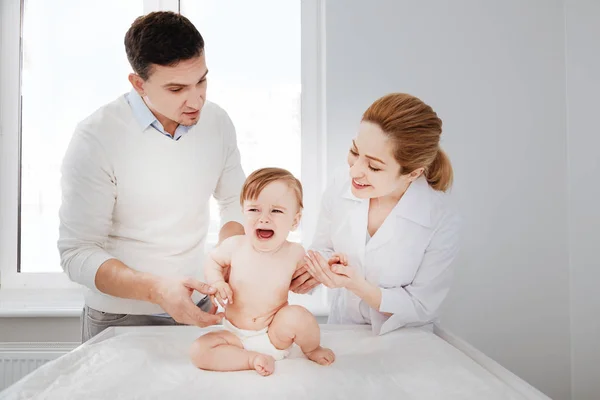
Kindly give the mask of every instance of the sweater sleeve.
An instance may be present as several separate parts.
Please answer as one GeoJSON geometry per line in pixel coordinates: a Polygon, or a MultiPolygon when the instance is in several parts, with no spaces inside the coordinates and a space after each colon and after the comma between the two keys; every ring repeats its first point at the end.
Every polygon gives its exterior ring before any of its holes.
{"type": "Polygon", "coordinates": [[[96,272],[103,263],[113,257],[104,249],[106,241],[112,225],[112,215],[116,197],[116,187],[112,168],[100,143],[87,129],[78,126],[69,145],[62,164],[61,173],[62,202],[59,211],[59,232],[58,247],[62,267],[71,280],[96,291],[95,280],[96,272]]]}

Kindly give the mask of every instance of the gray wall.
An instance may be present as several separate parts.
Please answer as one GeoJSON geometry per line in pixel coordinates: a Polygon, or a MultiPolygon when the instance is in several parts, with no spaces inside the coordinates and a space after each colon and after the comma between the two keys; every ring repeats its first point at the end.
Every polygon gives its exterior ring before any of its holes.
{"type": "Polygon", "coordinates": [[[570,397],[569,305],[569,277],[567,244],[565,50],[563,2],[557,0],[451,1],[359,1],[327,0],[326,16],[328,157],[330,169],[342,164],[362,112],[376,98],[388,92],[401,91],[417,95],[434,107],[444,121],[443,144],[455,165],[456,181],[453,196],[465,220],[463,251],[456,263],[457,276],[443,319],[447,327],[556,400],[570,397]]]}
{"type": "Polygon", "coordinates": [[[47,318],[24,318],[0,318],[1,329],[0,330],[0,342],[79,342],[81,339],[80,326],[80,318],[59,317],[47,318]]]}
{"type": "Polygon", "coordinates": [[[566,4],[567,38],[567,81],[569,180],[569,240],[571,275],[571,328],[573,400],[600,400],[600,374],[598,368],[600,360],[600,292],[597,287],[600,282],[600,261],[597,253],[600,243],[600,212],[598,208],[600,204],[600,131],[597,118],[600,108],[600,1],[596,0],[567,0],[566,4]]]}

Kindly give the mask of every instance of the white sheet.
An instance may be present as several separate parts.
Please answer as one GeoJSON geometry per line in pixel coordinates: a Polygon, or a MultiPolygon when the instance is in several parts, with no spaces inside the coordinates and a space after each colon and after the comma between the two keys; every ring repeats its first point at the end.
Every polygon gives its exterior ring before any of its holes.
{"type": "Polygon", "coordinates": [[[293,348],[290,358],[276,363],[274,375],[262,377],[253,371],[231,372],[213,372],[197,370],[189,361],[188,350],[191,343],[203,330],[191,327],[176,327],[163,332],[143,330],[118,335],[95,344],[83,346],[68,354],[41,367],[0,394],[0,399],[152,399],[242,399],[247,398],[270,399],[422,399],[467,400],[524,399],[520,395],[455,348],[430,332],[417,329],[404,329],[377,337],[361,326],[351,330],[328,330],[325,325],[322,329],[322,345],[332,348],[336,354],[336,362],[329,367],[320,366],[305,359],[297,347],[293,348]]]}

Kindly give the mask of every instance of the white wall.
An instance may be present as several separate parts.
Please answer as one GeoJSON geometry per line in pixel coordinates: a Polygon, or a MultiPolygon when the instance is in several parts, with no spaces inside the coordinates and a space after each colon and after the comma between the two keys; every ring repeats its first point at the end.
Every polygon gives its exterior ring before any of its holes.
{"type": "Polygon", "coordinates": [[[446,1],[373,0],[368,1],[327,0],[326,14],[328,153],[330,167],[342,165],[362,112],[376,98],[390,91],[404,91],[421,97],[433,106],[444,121],[443,144],[454,162],[456,181],[453,196],[465,220],[463,251],[456,263],[457,276],[443,319],[447,327],[556,400],[570,398],[569,303],[569,281],[567,235],[565,79],[564,4],[560,0],[446,1]]]}
{"type": "Polygon", "coordinates": [[[600,292],[597,287],[600,282],[600,259],[597,254],[600,243],[600,212],[598,208],[600,200],[600,126],[598,119],[600,108],[600,3],[596,0],[566,0],[567,40],[567,91],[568,121],[569,191],[571,292],[572,383],[574,400],[596,400],[600,398],[600,375],[599,371],[600,355],[600,292]]]}
{"type": "Polygon", "coordinates": [[[0,342],[79,342],[81,338],[80,318],[76,317],[55,317],[41,318],[19,317],[12,318],[6,317],[0,317],[0,342]]]}

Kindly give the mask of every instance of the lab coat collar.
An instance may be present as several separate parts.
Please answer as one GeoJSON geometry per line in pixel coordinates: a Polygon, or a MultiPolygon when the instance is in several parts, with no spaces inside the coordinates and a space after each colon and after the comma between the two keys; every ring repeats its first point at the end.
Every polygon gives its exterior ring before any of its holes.
{"type": "Polygon", "coordinates": [[[432,227],[431,214],[431,197],[433,189],[429,185],[425,177],[423,175],[409,185],[409,187],[398,203],[397,208],[397,215],[400,217],[411,220],[416,223],[428,228],[432,227]]]}
{"type": "MultiPolygon", "coordinates": [[[[410,220],[418,224],[428,228],[432,227],[431,214],[431,197],[433,189],[429,185],[424,175],[411,183],[407,190],[391,213],[399,217],[410,220]]],[[[344,198],[360,202],[368,202],[368,199],[361,199],[353,195],[351,188],[352,184],[350,180],[347,189],[343,196],[344,198]]]]}

